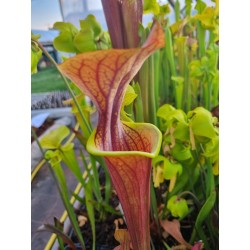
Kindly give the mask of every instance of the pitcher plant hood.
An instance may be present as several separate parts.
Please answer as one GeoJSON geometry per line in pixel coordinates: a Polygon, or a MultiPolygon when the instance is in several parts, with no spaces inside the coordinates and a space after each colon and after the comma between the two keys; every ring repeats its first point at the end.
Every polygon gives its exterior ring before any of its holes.
{"type": "Polygon", "coordinates": [[[120,121],[120,111],[127,86],[139,70],[146,59],[155,51],[165,45],[164,34],[163,30],[158,22],[154,22],[153,26],[148,38],[141,48],[125,49],[114,49],[91,52],[80,54],[68,59],[63,63],[59,67],[62,73],[75,83],[82,91],[92,99],[98,111],[99,117],[97,128],[93,131],[88,140],[87,145],[87,149],[91,154],[96,155],[103,156],[108,166],[112,181],[116,190],[123,209],[129,232],[134,250],[150,250],[149,217],[151,159],[157,155],[160,149],[162,136],[158,128],[151,124],[144,123],[124,122],[120,121]]]}

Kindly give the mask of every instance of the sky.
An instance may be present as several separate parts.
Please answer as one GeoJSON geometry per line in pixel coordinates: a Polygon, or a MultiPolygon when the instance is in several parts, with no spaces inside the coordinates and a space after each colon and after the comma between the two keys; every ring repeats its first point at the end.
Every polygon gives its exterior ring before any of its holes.
{"type": "Polygon", "coordinates": [[[52,27],[54,23],[58,21],[62,21],[62,17],[60,12],[59,1],[60,0],[32,0],[31,3],[31,28],[33,29],[46,30],[50,27],[52,27]]]}

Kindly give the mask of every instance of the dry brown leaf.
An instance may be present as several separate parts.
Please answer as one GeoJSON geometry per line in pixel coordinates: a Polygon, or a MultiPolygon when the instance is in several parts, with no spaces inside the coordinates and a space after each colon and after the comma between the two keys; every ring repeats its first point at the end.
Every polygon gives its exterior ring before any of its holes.
{"type": "Polygon", "coordinates": [[[121,244],[113,249],[116,250],[130,250],[130,245],[131,243],[128,231],[127,229],[119,229],[119,224],[123,225],[122,224],[125,222],[121,219],[118,219],[114,221],[116,228],[114,236],[116,240],[121,244]]]}
{"type": "Polygon", "coordinates": [[[175,219],[176,220],[170,221],[166,220],[160,221],[160,223],[164,230],[167,232],[173,237],[181,244],[186,246],[189,249],[193,248],[192,247],[189,243],[185,241],[181,233],[180,228],[180,223],[179,221],[175,219]]]}

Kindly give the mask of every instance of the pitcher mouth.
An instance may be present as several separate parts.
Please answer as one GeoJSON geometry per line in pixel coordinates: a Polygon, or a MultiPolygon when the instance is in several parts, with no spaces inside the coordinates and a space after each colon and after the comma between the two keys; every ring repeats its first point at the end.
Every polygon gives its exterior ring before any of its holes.
{"type": "Polygon", "coordinates": [[[149,123],[139,123],[127,122],[123,122],[124,124],[134,126],[140,125],[151,129],[154,130],[155,134],[155,143],[152,143],[152,148],[151,152],[143,151],[115,151],[108,151],[102,150],[97,147],[96,148],[95,139],[96,129],[94,129],[89,138],[86,147],[88,152],[93,155],[100,156],[108,156],[112,157],[119,156],[142,156],[150,158],[153,158],[157,156],[160,150],[162,138],[162,134],[160,130],[154,125],[149,123]]]}

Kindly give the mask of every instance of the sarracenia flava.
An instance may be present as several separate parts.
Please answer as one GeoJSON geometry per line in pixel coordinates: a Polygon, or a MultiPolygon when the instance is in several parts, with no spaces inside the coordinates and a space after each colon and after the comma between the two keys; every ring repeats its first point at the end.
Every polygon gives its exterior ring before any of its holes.
{"type": "Polygon", "coordinates": [[[155,22],[150,33],[148,38],[141,48],[125,49],[114,49],[91,52],[80,54],[68,59],[63,63],[59,67],[62,73],[74,82],[84,93],[90,97],[96,106],[99,114],[99,119],[97,127],[93,132],[87,142],[87,150],[94,155],[103,156],[106,162],[115,188],[122,206],[127,224],[132,244],[134,250],[150,250],[149,216],[150,188],[151,158],[153,158],[158,154],[161,143],[161,132],[153,125],[145,123],[123,122],[120,119],[120,111],[127,86],[141,67],[144,61],[155,51],[165,46],[164,33],[159,23],[155,22]]]}

